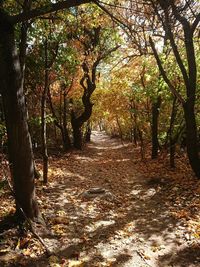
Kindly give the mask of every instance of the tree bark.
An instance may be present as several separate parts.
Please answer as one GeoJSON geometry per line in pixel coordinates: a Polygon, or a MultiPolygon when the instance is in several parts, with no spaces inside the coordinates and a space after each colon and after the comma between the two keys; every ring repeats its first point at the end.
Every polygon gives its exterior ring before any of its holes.
{"type": "Polygon", "coordinates": [[[75,115],[72,115],[71,124],[72,122],[73,136],[73,142],[74,148],[81,150],[83,145],[82,134],[82,128],[81,130],[82,124],[85,122],[81,122],[81,126],[78,121],[75,117],[75,115]]]}
{"type": "Polygon", "coordinates": [[[74,111],[71,112],[71,121],[73,132],[73,141],[74,147],[78,149],[82,149],[83,142],[82,131],[82,127],[85,122],[89,120],[90,116],[91,118],[93,104],[90,101],[90,95],[88,100],[83,100],[84,106],[84,110],[82,114],[78,117],[75,116],[74,111]]]}
{"type": "Polygon", "coordinates": [[[151,127],[152,131],[152,153],[151,158],[154,159],[158,157],[159,142],[158,139],[158,127],[159,111],[161,104],[161,98],[159,95],[156,100],[152,104],[152,123],[151,127]]]}
{"type": "Polygon", "coordinates": [[[170,152],[170,166],[171,168],[175,168],[175,157],[176,145],[177,139],[175,138],[173,138],[173,129],[176,117],[177,112],[176,103],[177,99],[178,98],[174,97],[172,108],[170,122],[169,132],[170,152]]]}
{"type": "Polygon", "coordinates": [[[191,166],[194,172],[199,179],[200,177],[200,161],[198,149],[197,127],[196,123],[194,107],[194,101],[192,98],[186,102],[184,106],[184,111],[186,127],[186,141],[187,153],[189,160],[191,166]]]}
{"type": "Polygon", "coordinates": [[[174,87],[170,80],[168,78],[161,61],[155,48],[155,45],[150,37],[150,43],[159,68],[161,74],[166,83],[168,84],[169,88],[183,106],[185,122],[186,126],[186,139],[187,153],[190,164],[192,169],[197,177],[200,178],[200,159],[198,151],[198,147],[197,128],[195,114],[195,104],[196,92],[197,74],[196,61],[194,49],[193,38],[191,31],[191,27],[187,24],[184,28],[185,40],[185,46],[187,54],[188,68],[188,73],[189,74],[185,73],[185,68],[182,61],[180,64],[181,59],[174,42],[172,33],[170,36],[170,39],[173,50],[175,56],[180,69],[182,72],[183,77],[186,89],[187,97],[186,102],[179,93],[174,87]]]}
{"type": "MultiPolygon", "coordinates": [[[[13,183],[13,186],[15,194],[16,203],[18,203],[23,210],[27,217],[33,220],[37,218],[39,213],[38,207],[35,194],[34,175],[34,167],[33,160],[32,145],[27,122],[27,113],[26,109],[22,83],[22,74],[18,55],[16,49],[14,35],[14,29],[13,25],[9,23],[9,19],[3,11],[0,11],[0,77],[1,81],[0,88],[0,93],[2,94],[8,138],[8,144],[9,160],[13,183]]],[[[21,213],[18,204],[17,206],[17,213],[21,213]]]]}
{"type": "Polygon", "coordinates": [[[84,106],[84,110],[81,115],[77,117],[76,118],[75,113],[72,109],[71,116],[71,123],[73,131],[73,141],[74,147],[78,149],[82,149],[83,141],[82,133],[82,129],[81,129],[84,123],[90,119],[92,112],[93,104],[91,103],[91,99],[90,99],[92,94],[96,88],[95,80],[96,78],[95,72],[94,70],[96,70],[96,66],[94,67],[96,63],[96,61],[93,65],[93,76],[93,80],[91,80],[89,74],[89,70],[86,64],[84,63],[83,65],[84,75],[81,80],[80,83],[84,90],[84,92],[82,98],[82,102],[84,106]],[[85,79],[86,81],[86,86],[84,83],[85,79]]]}
{"type": "Polygon", "coordinates": [[[48,182],[48,157],[47,146],[46,127],[47,129],[46,120],[46,111],[47,99],[47,95],[49,88],[49,80],[48,61],[48,53],[47,55],[48,49],[48,42],[49,41],[45,40],[45,77],[44,88],[42,93],[41,104],[41,130],[42,148],[43,166],[43,182],[46,183],[48,182]]]}
{"type": "Polygon", "coordinates": [[[89,143],[91,140],[91,125],[90,121],[88,121],[86,126],[85,139],[86,143],[89,143]]]}
{"type": "Polygon", "coordinates": [[[50,90],[48,90],[48,98],[51,111],[54,118],[54,125],[60,130],[63,143],[63,149],[65,152],[69,150],[71,146],[71,142],[67,126],[67,115],[66,117],[67,111],[67,105],[66,100],[67,92],[64,92],[64,96],[63,111],[63,115],[62,112],[62,94],[60,91],[60,110],[59,119],[58,116],[56,114],[52,101],[51,94],[50,90]]]}
{"type": "Polygon", "coordinates": [[[63,129],[62,134],[63,144],[63,148],[65,152],[71,147],[71,142],[68,131],[67,124],[67,93],[65,88],[64,91],[65,89],[63,96],[63,129]]]}

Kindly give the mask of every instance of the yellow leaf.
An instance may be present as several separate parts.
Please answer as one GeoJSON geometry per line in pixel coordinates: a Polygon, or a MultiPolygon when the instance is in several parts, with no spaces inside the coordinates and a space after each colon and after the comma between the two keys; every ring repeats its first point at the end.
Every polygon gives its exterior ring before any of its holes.
{"type": "Polygon", "coordinates": [[[68,267],[84,267],[84,262],[82,261],[71,260],[69,263],[68,267]]]}

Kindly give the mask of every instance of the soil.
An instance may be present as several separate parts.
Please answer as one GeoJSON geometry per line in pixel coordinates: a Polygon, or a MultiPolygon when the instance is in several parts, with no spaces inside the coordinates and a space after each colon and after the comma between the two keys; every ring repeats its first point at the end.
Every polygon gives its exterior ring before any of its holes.
{"type": "MultiPolygon", "coordinates": [[[[191,188],[187,189],[183,194],[181,185],[174,186],[173,178],[154,175],[144,175],[137,166],[138,160],[138,153],[134,152],[133,144],[123,143],[119,140],[112,139],[102,132],[92,132],[92,142],[81,151],[76,151],[63,155],[50,158],[49,183],[46,187],[37,181],[37,191],[39,204],[49,230],[46,234],[41,230],[40,234],[46,244],[53,254],[49,257],[45,254],[45,250],[39,243],[37,239],[29,238],[27,247],[19,246],[4,254],[0,253],[0,266],[29,266],[33,267],[54,266],[78,266],[93,267],[97,266],[144,267],[195,267],[200,266],[200,247],[199,236],[194,234],[190,231],[188,221],[198,224],[199,213],[198,204],[199,194],[194,195],[191,188]],[[191,204],[194,196],[197,204],[192,219],[183,214],[184,206],[191,204]],[[177,197],[183,198],[177,202],[177,197]]],[[[8,230],[1,244],[5,247],[9,234],[8,230]]]]}

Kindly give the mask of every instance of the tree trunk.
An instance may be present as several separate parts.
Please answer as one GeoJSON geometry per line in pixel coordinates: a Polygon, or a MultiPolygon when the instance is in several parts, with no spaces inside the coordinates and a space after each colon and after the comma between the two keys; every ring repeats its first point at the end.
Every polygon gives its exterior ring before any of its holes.
{"type": "MultiPolygon", "coordinates": [[[[48,95],[49,103],[52,114],[54,118],[54,125],[60,130],[63,143],[63,148],[65,152],[71,147],[71,142],[67,127],[67,125],[66,120],[67,122],[66,114],[67,110],[66,112],[66,98],[64,95],[64,104],[63,113],[64,111],[63,118],[63,123],[61,118],[62,112],[61,110],[60,113],[60,120],[56,115],[55,110],[53,106],[51,95],[51,93],[49,89],[48,91],[48,95]]],[[[61,92],[59,97],[62,98],[61,96],[61,92]]],[[[60,108],[62,111],[61,107],[61,104],[60,104],[60,108]]],[[[61,103],[61,100],[60,98],[60,103],[61,103]]],[[[55,128],[55,132],[56,134],[56,130],[55,128]]]]}
{"type": "Polygon", "coordinates": [[[123,143],[123,132],[119,121],[118,116],[116,116],[116,120],[118,127],[121,141],[122,145],[123,143]]]}
{"type": "Polygon", "coordinates": [[[158,139],[158,125],[159,111],[161,104],[161,98],[159,95],[156,100],[152,104],[152,127],[151,125],[152,133],[152,153],[151,158],[154,159],[158,157],[159,142],[158,139]]]}
{"type": "Polygon", "coordinates": [[[82,134],[81,126],[76,122],[76,121],[75,119],[72,123],[73,132],[73,136],[74,144],[73,142],[74,148],[81,150],[83,145],[82,134]]]}
{"type": "Polygon", "coordinates": [[[45,79],[44,88],[42,93],[41,106],[41,130],[42,148],[43,166],[43,182],[46,183],[48,182],[48,156],[47,147],[46,128],[46,111],[47,99],[47,95],[49,87],[49,82],[48,61],[47,63],[48,57],[47,53],[48,49],[47,44],[47,40],[45,40],[45,79]]]}
{"type": "Polygon", "coordinates": [[[62,134],[63,144],[63,148],[65,152],[71,147],[71,142],[68,131],[67,126],[67,96],[66,89],[65,89],[63,97],[63,127],[62,134]]]}
{"type": "Polygon", "coordinates": [[[195,117],[194,107],[194,103],[193,99],[191,99],[187,101],[184,106],[184,111],[186,127],[186,139],[187,153],[189,160],[191,166],[194,172],[199,179],[200,177],[200,160],[198,150],[198,146],[197,129],[195,117]]]}
{"type": "Polygon", "coordinates": [[[145,158],[145,152],[144,143],[143,134],[141,130],[139,129],[138,128],[138,133],[140,141],[140,146],[141,160],[144,160],[145,158]]]}
{"type": "Polygon", "coordinates": [[[67,128],[63,127],[60,128],[60,129],[62,137],[63,145],[63,149],[65,152],[69,150],[71,146],[71,142],[67,128]]]}
{"type": "Polygon", "coordinates": [[[137,131],[137,127],[134,126],[133,131],[133,137],[134,143],[137,147],[137,142],[138,138],[137,135],[138,137],[137,131]]]}
{"type": "Polygon", "coordinates": [[[176,145],[174,141],[173,143],[173,138],[172,140],[170,136],[170,166],[171,168],[175,168],[175,159],[176,145]]]}
{"type": "Polygon", "coordinates": [[[19,204],[29,219],[36,219],[38,216],[38,208],[36,200],[34,180],[34,169],[32,147],[27,121],[27,113],[26,109],[22,83],[22,76],[19,59],[15,46],[14,33],[14,28],[7,19],[6,15],[0,12],[0,77],[1,80],[0,89],[2,96],[4,108],[7,132],[8,136],[8,147],[10,167],[12,176],[16,202],[17,206],[17,213],[21,213],[19,209],[19,204]]]}
{"type": "Polygon", "coordinates": [[[171,114],[170,124],[169,133],[170,149],[170,166],[171,168],[175,168],[175,155],[176,145],[176,141],[177,141],[175,137],[173,139],[173,129],[174,125],[177,112],[176,103],[177,99],[178,98],[174,97],[172,109],[171,114]]]}
{"type": "Polygon", "coordinates": [[[86,127],[85,138],[85,142],[88,143],[91,141],[91,125],[90,121],[88,121],[86,127]]]}
{"type": "Polygon", "coordinates": [[[84,106],[84,110],[82,114],[78,117],[76,117],[74,111],[71,112],[71,123],[73,131],[73,143],[74,147],[78,149],[82,149],[83,142],[82,131],[82,127],[85,122],[89,120],[90,116],[91,118],[93,104],[90,101],[90,95],[88,96],[85,91],[83,98],[82,96],[84,106]]]}

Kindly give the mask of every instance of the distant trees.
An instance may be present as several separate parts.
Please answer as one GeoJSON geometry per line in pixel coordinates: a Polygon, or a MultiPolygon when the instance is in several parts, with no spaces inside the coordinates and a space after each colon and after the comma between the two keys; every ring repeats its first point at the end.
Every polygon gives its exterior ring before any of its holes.
{"type": "Polygon", "coordinates": [[[97,85],[97,80],[98,76],[97,69],[102,61],[109,57],[111,53],[117,50],[118,46],[113,42],[111,33],[108,29],[103,28],[99,25],[98,27],[94,27],[90,29],[84,29],[84,38],[81,42],[83,46],[84,60],[81,66],[83,74],[80,80],[80,84],[83,90],[82,101],[84,108],[84,110],[77,116],[73,108],[71,112],[71,122],[73,131],[73,135],[74,147],[80,149],[82,148],[82,132],[81,127],[82,129],[83,124],[89,120],[92,114],[92,110],[93,104],[91,101],[91,97],[97,85]],[[113,45],[117,46],[112,47],[113,45]]]}
{"type": "Polygon", "coordinates": [[[184,113],[186,128],[186,144],[188,157],[192,168],[197,177],[200,177],[200,161],[199,157],[196,118],[195,110],[197,82],[197,66],[196,62],[198,46],[197,45],[198,32],[197,27],[200,20],[200,6],[198,2],[193,0],[188,1],[160,0],[134,1],[130,0],[111,4],[106,4],[98,3],[99,6],[119,24],[120,24],[130,42],[130,46],[133,50],[133,56],[138,55],[145,55],[153,53],[155,58],[162,78],[167,85],[169,90],[177,99],[181,103],[184,113]],[[168,60],[168,67],[172,62],[176,62],[176,71],[174,76],[169,69],[165,67],[167,60],[163,59],[161,52],[164,46],[164,50],[168,49],[168,55],[173,56],[171,63],[168,60]],[[176,82],[177,76],[181,81],[181,86],[176,87],[176,82]]]}
{"type": "MultiPolygon", "coordinates": [[[[91,97],[98,83],[101,70],[101,63],[109,60],[112,53],[119,47],[118,44],[119,39],[117,31],[110,26],[110,19],[103,17],[103,12],[98,10],[95,6],[83,7],[72,11],[68,16],[62,15],[62,20],[55,23],[54,19],[45,21],[39,20],[34,25],[31,36],[32,43],[29,50],[28,57],[27,72],[28,74],[26,82],[27,88],[34,87],[28,97],[35,92],[40,92],[41,85],[45,88],[44,77],[38,76],[38,68],[40,68],[40,73],[44,72],[45,77],[48,70],[48,96],[46,110],[47,116],[51,116],[52,122],[60,132],[57,139],[61,136],[64,150],[67,151],[72,145],[76,148],[81,149],[83,144],[83,135],[84,125],[89,119],[92,113],[92,109],[93,105],[91,97]],[[50,68],[44,68],[44,61],[51,63],[56,48],[56,58],[50,68]],[[48,51],[44,53],[43,49],[44,38],[48,40],[48,51]],[[90,25],[91,13],[93,17],[93,22],[92,26],[90,25]],[[39,36],[42,28],[45,37],[39,36]],[[36,60],[32,60],[36,53],[38,55],[36,60]],[[48,54],[48,59],[45,61],[46,54],[48,54]],[[48,37],[46,32],[50,32],[50,36],[48,37]],[[35,80],[40,79],[35,85],[35,80]]],[[[51,141],[55,140],[51,130],[51,141]]]]}

